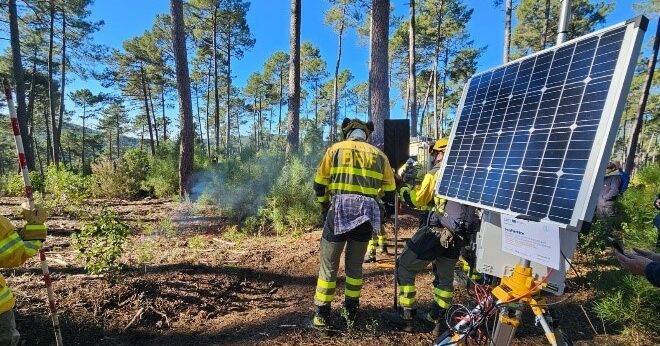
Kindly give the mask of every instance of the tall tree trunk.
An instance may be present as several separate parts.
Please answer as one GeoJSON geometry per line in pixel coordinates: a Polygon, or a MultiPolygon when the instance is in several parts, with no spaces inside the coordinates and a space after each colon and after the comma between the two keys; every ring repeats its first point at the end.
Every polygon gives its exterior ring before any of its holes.
{"type": "MultiPolygon", "coordinates": [[[[437,139],[438,137],[438,124],[437,89],[439,69],[438,70],[441,39],[441,27],[443,22],[444,12],[444,0],[441,0],[438,5],[438,21],[436,27],[436,37],[434,51],[434,59],[435,71],[433,77],[433,106],[434,138],[437,139]]],[[[443,69],[443,74],[446,73],[446,65],[443,69]]],[[[430,123],[429,125],[429,136],[430,134],[430,123]]]]}
{"type": "Polygon", "coordinates": [[[168,137],[167,136],[167,122],[166,113],[165,92],[165,83],[163,83],[161,91],[161,101],[162,111],[163,131],[163,142],[166,142],[168,137]]]}
{"type": "Polygon", "coordinates": [[[60,157],[59,152],[60,142],[57,136],[57,122],[55,114],[55,92],[53,83],[53,60],[54,38],[54,31],[55,11],[54,0],[49,0],[50,23],[49,30],[48,66],[48,82],[49,104],[49,110],[51,125],[52,140],[51,153],[52,160],[57,165],[60,161],[60,157]]]}
{"type": "Polygon", "coordinates": [[[197,119],[200,133],[199,132],[200,137],[199,137],[202,144],[202,149],[203,153],[205,151],[204,142],[203,130],[202,126],[199,101],[199,93],[198,84],[196,83],[194,84],[195,88],[195,92],[196,110],[197,119]]]}
{"type": "Polygon", "coordinates": [[[212,67],[211,60],[209,60],[209,66],[207,78],[206,106],[206,110],[205,115],[206,119],[205,124],[206,131],[206,135],[207,143],[206,141],[207,153],[208,157],[211,158],[212,154],[211,153],[211,141],[209,127],[209,119],[210,99],[211,85],[212,67]]]}
{"type": "Polygon", "coordinates": [[[152,124],[149,105],[147,89],[147,83],[144,68],[140,65],[141,80],[142,84],[143,98],[147,123],[149,131],[149,134],[151,154],[155,156],[155,148],[153,135],[152,124]]]}
{"type": "MultiPolygon", "coordinates": [[[[35,49],[32,61],[32,70],[30,86],[30,90],[28,98],[27,111],[27,118],[29,119],[30,125],[28,130],[28,134],[31,139],[34,137],[34,107],[36,95],[36,78],[37,70],[36,66],[37,56],[37,49],[35,49]]],[[[38,149],[36,146],[36,139],[30,141],[33,146],[33,151],[34,156],[38,155],[38,149]]]]}
{"type": "MultiPolygon", "coordinates": [[[[428,106],[428,101],[430,96],[430,92],[432,88],[432,83],[434,79],[434,75],[437,69],[437,62],[433,62],[432,72],[429,76],[428,82],[427,82],[425,95],[424,100],[422,105],[422,109],[419,121],[419,131],[420,135],[424,135],[424,129],[423,131],[425,120],[426,118],[426,124],[429,124],[428,120],[425,116],[426,111],[428,106]]],[[[426,131],[426,135],[428,135],[428,131],[426,131]]]]}
{"type": "MultiPolygon", "coordinates": [[[[61,139],[61,136],[64,119],[65,105],[64,101],[65,97],[66,75],[66,67],[67,63],[66,48],[67,41],[66,32],[66,13],[64,7],[65,5],[63,0],[61,13],[62,17],[62,46],[60,71],[61,75],[61,85],[59,107],[59,117],[57,130],[57,134],[58,140],[61,139]]],[[[71,158],[68,159],[71,161],[71,158]]]]}
{"type": "Polygon", "coordinates": [[[121,115],[117,114],[116,119],[116,143],[117,157],[118,159],[122,157],[121,154],[120,142],[121,132],[120,116],[121,115]]]}
{"type": "Polygon", "coordinates": [[[82,128],[82,132],[81,153],[81,170],[84,174],[85,172],[85,143],[86,127],[85,123],[86,119],[86,106],[87,105],[83,104],[82,128]]]}
{"type": "Polygon", "coordinates": [[[279,78],[279,97],[278,101],[279,107],[278,128],[278,137],[282,136],[281,135],[282,121],[282,109],[283,89],[283,71],[280,71],[279,78]]]}
{"type": "Polygon", "coordinates": [[[157,121],[157,117],[155,113],[155,109],[152,96],[149,79],[148,79],[145,74],[145,82],[147,90],[148,99],[153,119],[154,137],[157,149],[160,145],[159,144],[159,137],[157,121]]]}
{"type": "Polygon", "coordinates": [[[447,72],[449,53],[449,49],[448,45],[445,49],[445,55],[443,63],[443,72],[442,87],[440,107],[440,117],[439,122],[440,120],[439,126],[436,122],[436,129],[438,126],[440,127],[439,136],[436,136],[436,138],[440,138],[444,136],[444,132],[445,116],[444,107],[447,90],[446,86],[447,72]]]}
{"type": "Polygon", "coordinates": [[[291,0],[290,29],[290,51],[289,74],[288,99],[288,112],[287,116],[288,120],[286,155],[288,157],[297,152],[299,145],[299,128],[300,106],[300,38],[301,16],[301,0],[291,0]]]}
{"type": "Polygon", "coordinates": [[[346,11],[346,5],[342,9],[342,18],[340,24],[338,35],[338,54],[335,66],[334,73],[333,96],[331,110],[331,115],[330,119],[331,123],[330,134],[330,143],[331,143],[337,140],[337,134],[336,127],[337,129],[338,109],[338,77],[341,59],[342,51],[343,31],[344,31],[346,11]]]}
{"type": "Polygon", "coordinates": [[[375,131],[372,137],[372,143],[382,149],[384,144],[384,120],[389,119],[390,115],[388,72],[388,48],[389,26],[390,4],[390,0],[372,0],[372,9],[373,31],[371,44],[372,48],[371,54],[372,68],[370,75],[370,100],[375,131]]]}
{"type": "Polygon", "coordinates": [[[212,56],[213,60],[214,78],[214,107],[215,105],[214,114],[215,138],[216,144],[216,155],[219,156],[220,154],[220,105],[218,83],[219,76],[218,71],[217,43],[217,4],[214,9],[213,18],[212,56]]]}
{"type": "Polygon", "coordinates": [[[415,50],[415,0],[409,0],[410,2],[409,11],[410,13],[409,30],[409,93],[411,128],[411,136],[416,137],[417,135],[417,98],[416,75],[415,50]]]}
{"type": "Polygon", "coordinates": [[[226,136],[225,140],[226,142],[226,153],[228,157],[230,153],[231,123],[231,34],[232,33],[228,32],[227,47],[227,71],[226,75],[227,83],[226,89],[227,103],[227,113],[226,136]]]}
{"type": "Polygon", "coordinates": [[[47,136],[46,139],[46,160],[47,166],[50,166],[51,162],[52,148],[51,136],[50,125],[50,114],[46,106],[44,109],[44,123],[47,136]]]}
{"type": "Polygon", "coordinates": [[[511,31],[512,9],[512,0],[505,0],[505,24],[504,43],[503,62],[505,63],[509,62],[510,49],[511,31]]]}
{"type": "Polygon", "coordinates": [[[180,133],[179,185],[179,192],[180,196],[188,199],[192,188],[192,182],[190,178],[193,170],[193,154],[194,146],[193,144],[194,134],[191,96],[186,45],[186,38],[183,11],[183,0],[171,0],[172,34],[172,38],[179,98],[179,111],[181,128],[180,133]]]}
{"type": "MultiPolygon", "coordinates": [[[[16,96],[16,109],[25,155],[26,163],[29,170],[34,170],[34,151],[32,143],[31,134],[28,130],[28,117],[26,112],[25,93],[25,88],[24,73],[20,48],[20,37],[19,33],[17,9],[15,0],[8,0],[9,13],[10,39],[12,59],[12,70],[14,79],[16,84],[15,88],[16,96]]],[[[35,87],[32,83],[31,90],[35,87]]]]}
{"type": "Polygon", "coordinates": [[[660,43],[660,20],[657,25],[652,54],[648,62],[647,75],[644,83],[643,92],[640,98],[636,116],[633,122],[633,130],[630,137],[630,141],[628,147],[628,151],[625,164],[625,171],[631,173],[635,166],[635,156],[641,131],[643,125],[644,119],[643,119],[648,98],[653,79],[654,72],[660,43]]]}
{"type": "Polygon", "coordinates": [[[315,80],[314,92],[315,108],[315,126],[318,126],[318,80],[315,80]]]}
{"type": "Polygon", "coordinates": [[[538,50],[544,50],[547,44],[548,30],[550,18],[551,2],[550,0],[545,0],[545,6],[544,19],[543,26],[541,34],[540,49],[538,50]]]}

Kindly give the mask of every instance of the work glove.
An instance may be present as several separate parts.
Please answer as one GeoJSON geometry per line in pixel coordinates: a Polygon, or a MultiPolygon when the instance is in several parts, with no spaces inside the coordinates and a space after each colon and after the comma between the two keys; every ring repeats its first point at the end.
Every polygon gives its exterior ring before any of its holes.
{"type": "Polygon", "coordinates": [[[442,228],[432,227],[431,230],[435,235],[439,242],[441,246],[445,248],[449,248],[453,245],[454,241],[454,237],[453,233],[445,228],[442,228]]]}
{"type": "Polygon", "coordinates": [[[405,167],[401,176],[403,182],[408,185],[414,185],[417,174],[414,159],[410,158],[409,158],[406,163],[405,167]]]}
{"type": "Polygon", "coordinates": [[[40,206],[36,205],[31,209],[26,201],[20,206],[22,207],[21,214],[23,218],[27,224],[44,224],[47,219],[47,215],[45,209],[41,208],[40,206]]]}
{"type": "Polygon", "coordinates": [[[23,228],[18,231],[19,236],[24,240],[28,241],[31,240],[36,240],[45,241],[47,234],[47,229],[44,223],[46,221],[47,217],[46,211],[38,206],[36,206],[30,210],[28,203],[23,203],[21,213],[26,224],[23,228]]]}

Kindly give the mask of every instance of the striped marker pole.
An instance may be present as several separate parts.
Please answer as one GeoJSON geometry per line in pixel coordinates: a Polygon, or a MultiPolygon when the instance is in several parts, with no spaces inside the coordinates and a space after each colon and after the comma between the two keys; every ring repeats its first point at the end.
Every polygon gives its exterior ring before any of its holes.
{"type": "MultiPolygon", "coordinates": [[[[23,178],[25,195],[28,200],[29,209],[34,209],[34,201],[33,192],[26,163],[26,159],[15,106],[13,100],[10,83],[7,79],[3,79],[3,83],[4,91],[10,116],[11,125],[17,150],[17,156],[20,170],[23,178]]],[[[44,281],[47,292],[48,300],[55,336],[57,346],[63,346],[61,331],[58,317],[54,292],[52,288],[49,270],[45,254],[43,249],[39,249],[39,254],[44,281]]]]}

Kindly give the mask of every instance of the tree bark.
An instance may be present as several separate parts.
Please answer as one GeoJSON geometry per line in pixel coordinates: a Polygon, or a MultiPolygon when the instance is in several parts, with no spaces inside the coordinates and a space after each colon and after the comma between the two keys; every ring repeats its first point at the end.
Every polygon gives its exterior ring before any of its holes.
{"type": "Polygon", "coordinates": [[[153,103],[153,99],[152,95],[149,81],[145,74],[144,78],[147,90],[148,99],[151,111],[151,114],[153,118],[153,122],[154,136],[156,148],[160,147],[157,119],[155,112],[155,108],[153,103]]]}
{"type": "Polygon", "coordinates": [[[149,131],[150,144],[151,154],[155,156],[155,147],[154,142],[152,125],[149,104],[147,90],[146,83],[147,85],[144,68],[140,65],[141,78],[144,104],[146,117],[147,119],[147,123],[149,131]]]}
{"type": "Polygon", "coordinates": [[[331,143],[337,140],[337,134],[336,127],[337,129],[338,109],[338,77],[342,53],[342,44],[343,34],[345,23],[346,9],[346,5],[342,9],[342,17],[339,29],[338,36],[338,54],[335,67],[333,91],[333,97],[331,109],[330,140],[331,143]]]}
{"type": "MultiPolygon", "coordinates": [[[[67,40],[66,33],[66,13],[64,7],[64,0],[62,3],[63,7],[61,11],[62,19],[62,46],[60,71],[61,75],[61,88],[59,106],[59,116],[57,129],[57,133],[58,141],[62,142],[61,141],[61,136],[64,119],[65,105],[64,101],[65,97],[66,75],[66,66],[67,62],[66,49],[67,40]]],[[[72,160],[69,158],[69,162],[72,160]]]]}
{"type": "Polygon", "coordinates": [[[183,0],[171,0],[172,34],[172,38],[176,72],[177,80],[177,88],[179,96],[179,111],[181,128],[180,133],[179,183],[179,196],[189,199],[192,186],[190,177],[193,170],[193,152],[194,148],[193,144],[194,136],[192,108],[189,74],[187,56],[185,27],[183,13],[183,0]]]}
{"type": "Polygon", "coordinates": [[[228,157],[230,153],[231,123],[231,33],[229,30],[228,35],[227,44],[227,70],[226,77],[227,81],[226,92],[227,100],[226,107],[227,114],[226,121],[227,119],[226,130],[226,139],[225,137],[226,145],[226,153],[228,157]]]}
{"type": "Polygon", "coordinates": [[[545,0],[545,4],[544,21],[542,30],[541,35],[540,49],[538,50],[544,50],[547,44],[548,31],[550,16],[551,4],[550,0],[545,0]]]}
{"type": "Polygon", "coordinates": [[[209,66],[207,80],[206,104],[206,110],[205,114],[206,118],[205,126],[206,130],[206,137],[207,141],[206,145],[207,149],[207,154],[210,160],[212,155],[211,152],[211,143],[209,127],[209,123],[210,99],[212,68],[211,60],[209,62],[209,66]]]}
{"type": "Polygon", "coordinates": [[[633,123],[633,130],[631,134],[625,164],[625,171],[631,174],[635,166],[635,158],[642,126],[643,126],[645,109],[653,79],[654,72],[660,43],[660,20],[657,25],[652,54],[648,62],[647,75],[644,83],[643,92],[640,98],[636,116],[633,123]]]}
{"type": "MultiPolygon", "coordinates": [[[[26,110],[25,95],[25,88],[24,73],[20,48],[20,39],[18,23],[18,18],[16,4],[16,0],[9,0],[8,4],[9,10],[9,19],[12,62],[12,70],[14,78],[16,84],[15,88],[16,98],[16,109],[25,155],[26,163],[29,170],[34,170],[35,166],[34,154],[34,150],[31,139],[32,135],[28,130],[28,118],[26,110]]],[[[33,82],[31,89],[35,88],[33,82]]]]}
{"type": "Polygon", "coordinates": [[[509,63],[511,32],[512,8],[512,0],[506,0],[505,11],[505,27],[504,40],[504,44],[503,63],[509,63]]]}
{"type": "Polygon", "coordinates": [[[384,120],[389,119],[390,115],[388,69],[388,47],[389,25],[390,5],[389,0],[372,0],[373,35],[371,40],[372,48],[371,54],[372,68],[370,75],[370,100],[373,120],[375,128],[374,133],[371,140],[373,144],[382,149],[384,144],[384,120]]]}
{"type": "Polygon", "coordinates": [[[280,70],[279,77],[279,96],[278,100],[279,108],[278,129],[278,137],[282,136],[281,135],[282,121],[282,109],[283,89],[283,71],[280,70]]]}
{"type": "Polygon", "coordinates": [[[411,137],[417,137],[417,99],[416,76],[415,47],[415,0],[410,0],[409,41],[409,102],[411,125],[411,137]]]}
{"type": "Polygon", "coordinates": [[[166,113],[165,92],[165,83],[163,83],[161,93],[161,101],[162,111],[163,131],[163,142],[167,142],[167,122],[166,113]]]}
{"type": "Polygon", "coordinates": [[[86,106],[87,105],[83,104],[82,128],[82,132],[81,153],[81,170],[84,174],[85,170],[85,143],[86,127],[85,123],[86,119],[86,106]]]}
{"type": "Polygon", "coordinates": [[[49,111],[50,117],[52,138],[51,155],[54,164],[58,164],[60,160],[59,150],[60,144],[59,138],[57,136],[57,122],[55,114],[55,92],[53,82],[53,60],[54,38],[54,31],[55,11],[54,0],[49,0],[50,23],[49,28],[49,37],[48,60],[48,82],[49,104],[49,111]]]}
{"type": "Polygon", "coordinates": [[[212,56],[213,60],[214,78],[214,104],[215,108],[214,113],[215,136],[216,146],[216,155],[219,156],[220,154],[220,110],[218,82],[219,75],[218,72],[217,42],[217,4],[214,9],[213,18],[212,56]]]}
{"type": "Polygon", "coordinates": [[[288,89],[288,119],[286,155],[288,157],[298,151],[299,143],[299,128],[300,106],[300,38],[301,16],[301,0],[291,0],[291,7],[290,42],[289,84],[288,89]]]}

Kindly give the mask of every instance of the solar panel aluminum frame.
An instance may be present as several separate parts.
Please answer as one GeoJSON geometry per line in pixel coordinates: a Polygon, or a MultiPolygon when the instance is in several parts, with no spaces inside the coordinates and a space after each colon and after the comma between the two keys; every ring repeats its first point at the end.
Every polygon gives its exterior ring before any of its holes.
{"type": "MultiPolygon", "coordinates": [[[[588,221],[592,219],[598,197],[603,184],[595,184],[603,181],[605,168],[612,151],[618,124],[620,121],[640,51],[642,42],[648,23],[648,19],[642,15],[632,19],[568,41],[562,44],[484,71],[476,75],[479,75],[555,50],[592,37],[601,35],[606,32],[626,27],[623,39],[601,116],[585,171],[571,219],[570,224],[564,224],[547,218],[540,219],[508,210],[447,196],[447,199],[469,205],[539,222],[545,222],[559,225],[564,228],[579,231],[584,221],[588,221]],[[592,176],[585,172],[595,172],[592,176]]],[[[474,74],[465,84],[456,115],[461,116],[470,83],[474,77],[474,74]]],[[[453,147],[453,143],[460,118],[455,118],[448,146],[448,151],[444,157],[448,157],[453,147]]],[[[441,177],[445,174],[447,159],[441,165],[441,177]]],[[[437,195],[442,179],[438,179],[435,189],[437,195]]]]}

